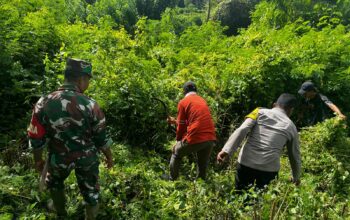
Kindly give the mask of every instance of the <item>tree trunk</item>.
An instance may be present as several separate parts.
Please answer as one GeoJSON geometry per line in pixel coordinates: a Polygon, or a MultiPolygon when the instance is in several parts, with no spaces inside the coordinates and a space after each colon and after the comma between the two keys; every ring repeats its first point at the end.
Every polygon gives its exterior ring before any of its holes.
{"type": "Polygon", "coordinates": [[[207,20],[206,21],[208,22],[210,18],[211,6],[211,0],[208,0],[208,7],[207,20]]]}

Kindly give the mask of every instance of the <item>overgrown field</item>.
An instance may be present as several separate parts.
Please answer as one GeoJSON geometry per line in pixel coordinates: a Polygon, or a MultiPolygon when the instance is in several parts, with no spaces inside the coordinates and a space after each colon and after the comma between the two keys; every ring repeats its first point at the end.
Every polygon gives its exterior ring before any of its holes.
{"type": "MultiPolygon", "coordinates": [[[[226,138],[233,124],[238,120],[258,106],[270,107],[280,94],[284,92],[296,94],[301,83],[308,79],[313,80],[322,93],[326,95],[347,114],[350,110],[350,37],[347,21],[338,9],[326,4],[314,5],[316,11],[318,6],[324,16],[310,18],[306,15],[311,11],[305,11],[305,17],[291,17],[276,1],[261,1],[251,13],[251,24],[234,36],[224,35],[225,28],[215,21],[204,22],[204,14],[193,12],[190,8],[182,9],[170,8],[162,12],[162,17],[157,21],[141,16],[133,26],[134,32],[128,32],[113,17],[113,10],[119,11],[119,4],[111,5],[98,1],[92,5],[75,0],[77,5],[69,6],[62,0],[55,2],[46,0],[38,1],[10,1],[0,0],[3,4],[0,8],[0,45],[1,85],[3,89],[0,94],[2,101],[0,118],[1,124],[0,144],[4,145],[22,135],[23,128],[27,126],[32,106],[40,96],[56,89],[62,82],[64,65],[67,57],[86,59],[92,62],[95,77],[87,94],[96,99],[106,113],[112,136],[115,140],[149,148],[160,148],[169,141],[167,129],[165,108],[153,98],[161,99],[168,106],[169,114],[175,115],[177,102],[182,98],[181,86],[188,80],[196,81],[200,93],[208,102],[215,120],[219,137],[226,138]],[[86,15],[79,14],[80,7],[86,7],[86,15]],[[188,22],[199,16],[202,23],[188,22]],[[72,7],[78,7],[75,11],[71,11],[72,7]]],[[[290,4],[290,11],[298,10],[290,4]]]]}
{"type": "MultiPolygon", "coordinates": [[[[38,192],[38,175],[32,168],[33,163],[27,142],[25,129],[28,125],[33,104],[42,96],[54,90],[62,83],[66,57],[80,58],[92,62],[94,77],[86,94],[97,100],[106,115],[108,131],[115,143],[112,147],[116,163],[112,170],[106,170],[101,163],[102,204],[99,219],[338,219],[350,219],[349,135],[350,101],[350,1],[259,0],[229,0],[225,1],[177,0],[0,0],[0,219],[44,219],[53,217],[46,208],[48,194],[38,192]],[[346,123],[334,118],[314,127],[301,130],[303,166],[302,184],[298,188],[289,182],[290,170],[286,155],[282,159],[282,168],[278,181],[274,182],[264,194],[249,192],[240,196],[234,192],[235,160],[225,166],[216,166],[215,155],[245,115],[257,107],[270,107],[279,95],[285,92],[295,94],[304,80],[313,80],[322,94],[326,95],[349,117],[346,123]],[[179,181],[171,182],[161,179],[168,171],[168,162],[174,137],[165,120],[168,115],[176,115],[176,105],[183,96],[181,87],[187,80],[194,80],[198,86],[199,92],[209,104],[216,126],[219,143],[213,154],[208,182],[194,181],[195,167],[193,157],[184,161],[185,171],[179,181]],[[247,197],[253,197],[251,205],[242,205],[247,197]]],[[[83,217],[83,207],[74,176],[72,174],[66,182],[68,201],[67,207],[72,220],[83,217]]]]}
{"type": "MultiPolygon", "coordinates": [[[[350,204],[349,200],[350,186],[349,167],[350,139],[344,137],[344,124],[337,119],[332,119],[314,127],[301,131],[301,149],[303,161],[302,185],[296,188],[289,180],[291,173],[287,156],[282,156],[282,168],[279,175],[279,180],[270,185],[268,191],[262,194],[258,194],[252,191],[238,196],[234,190],[234,161],[236,157],[225,167],[219,167],[212,159],[207,182],[195,181],[195,164],[189,159],[185,160],[184,171],[180,180],[173,182],[162,179],[162,175],[168,172],[168,160],[170,156],[170,151],[161,154],[154,152],[122,145],[112,145],[116,164],[113,169],[107,170],[101,165],[101,181],[102,200],[101,211],[98,219],[343,219],[350,218],[350,204]],[[250,205],[242,204],[248,195],[253,198],[250,205]]],[[[16,216],[26,219],[45,219],[45,216],[53,217],[46,208],[48,197],[47,193],[38,193],[38,174],[31,169],[26,169],[23,165],[17,164],[11,168],[7,166],[1,165],[0,170],[0,202],[2,206],[0,210],[0,219],[11,219],[16,216]]],[[[83,218],[82,198],[79,194],[75,178],[72,173],[66,183],[66,188],[68,199],[67,205],[70,218],[74,219],[83,218]]],[[[213,155],[218,152],[219,146],[213,155]]]]}

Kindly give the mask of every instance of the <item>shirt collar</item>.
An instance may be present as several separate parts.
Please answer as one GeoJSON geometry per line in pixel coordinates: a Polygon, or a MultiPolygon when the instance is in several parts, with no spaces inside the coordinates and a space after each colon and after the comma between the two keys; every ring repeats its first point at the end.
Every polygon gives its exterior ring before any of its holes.
{"type": "Polygon", "coordinates": [[[190,95],[196,95],[198,93],[191,91],[193,92],[189,92],[184,96],[186,97],[190,95]]]}
{"type": "Polygon", "coordinates": [[[69,83],[65,82],[58,90],[60,91],[64,90],[68,90],[77,92],[81,93],[81,92],[77,85],[73,84],[74,83],[69,83]]]}

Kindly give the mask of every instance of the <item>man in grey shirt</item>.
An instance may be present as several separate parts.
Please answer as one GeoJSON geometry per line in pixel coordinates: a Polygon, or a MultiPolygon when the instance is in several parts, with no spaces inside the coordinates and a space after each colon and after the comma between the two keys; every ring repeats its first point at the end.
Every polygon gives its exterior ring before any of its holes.
{"type": "Polygon", "coordinates": [[[296,105],[296,99],[294,95],[284,93],[280,96],[272,109],[258,108],[248,115],[242,124],[231,136],[221,151],[217,156],[217,161],[221,163],[230,156],[241,144],[247,135],[247,140],[239,153],[235,185],[237,190],[247,189],[251,185],[255,183],[257,188],[262,189],[277,177],[280,166],[280,158],[284,146],[287,145],[288,155],[292,170],[292,180],[297,186],[300,182],[300,178],[301,162],[299,146],[299,136],[296,127],[289,117],[296,105]]]}

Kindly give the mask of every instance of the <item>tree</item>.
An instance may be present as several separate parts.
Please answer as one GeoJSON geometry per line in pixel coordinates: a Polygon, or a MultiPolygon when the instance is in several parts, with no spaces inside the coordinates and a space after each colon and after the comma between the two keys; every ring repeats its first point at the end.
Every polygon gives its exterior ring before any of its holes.
{"type": "Polygon", "coordinates": [[[215,13],[213,19],[217,21],[220,21],[223,26],[228,26],[228,29],[224,32],[228,35],[232,35],[237,34],[239,29],[248,27],[251,22],[250,15],[251,11],[253,10],[255,5],[258,1],[256,0],[228,0],[230,1],[225,1],[219,4],[215,13]]]}
{"type": "Polygon", "coordinates": [[[165,11],[165,9],[169,7],[173,8],[177,6],[179,4],[179,0],[157,0],[159,1],[153,0],[137,0],[135,1],[137,10],[140,16],[146,16],[151,19],[159,19],[161,18],[161,14],[165,11]]]}

